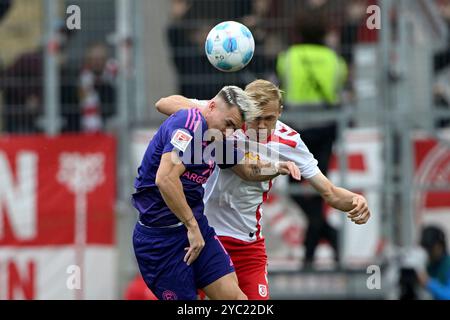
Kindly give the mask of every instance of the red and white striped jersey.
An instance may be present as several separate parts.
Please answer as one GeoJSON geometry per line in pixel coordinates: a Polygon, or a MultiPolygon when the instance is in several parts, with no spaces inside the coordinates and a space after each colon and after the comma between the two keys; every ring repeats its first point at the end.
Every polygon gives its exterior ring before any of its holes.
{"type": "MultiPolygon", "coordinates": [[[[217,166],[215,171],[204,186],[205,190],[205,213],[211,225],[219,236],[229,236],[249,243],[262,238],[262,203],[267,199],[268,193],[272,185],[272,181],[260,182],[251,182],[243,180],[231,170],[220,170],[217,166]]],[[[283,161],[293,161],[300,169],[303,178],[309,179],[320,172],[315,158],[309,151],[298,133],[279,120],[272,135],[268,140],[267,147],[277,151],[283,161]]]]}

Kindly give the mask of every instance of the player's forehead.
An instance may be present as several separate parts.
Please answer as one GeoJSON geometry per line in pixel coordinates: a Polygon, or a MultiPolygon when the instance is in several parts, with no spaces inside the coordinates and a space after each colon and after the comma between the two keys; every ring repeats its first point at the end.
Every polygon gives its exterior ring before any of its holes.
{"type": "Polygon", "coordinates": [[[239,109],[237,106],[231,106],[233,107],[228,107],[225,113],[224,120],[224,121],[233,125],[233,127],[238,128],[240,128],[242,125],[243,121],[240,110],[239,109]]]}
{"type": "Polygon", "coordinates": [[[262,116],[277,114],[279,113],[280,109],[280,104],[278,100],[270,100],[270,101],[262,105],[261,106],[262,116]]]}

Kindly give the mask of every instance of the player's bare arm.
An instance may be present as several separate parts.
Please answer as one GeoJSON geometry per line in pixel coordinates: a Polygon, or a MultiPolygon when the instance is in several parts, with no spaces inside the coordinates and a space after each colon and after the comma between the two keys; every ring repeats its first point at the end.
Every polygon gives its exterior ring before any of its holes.
{"type": "Polygon", "coordinates": [[[172,96],[165,97],[158,100],[155,105],[156,108],[159,112],[169,116],[175,113],[180,110],[184,109],[197,108],[202,108],[202,106],[183,96],[179,95],[170,95],[172,96]]]}
{"type": "MultiPolygon", "coordinates": [[[[259,160],[255,163],[247,163],[245,162],[232,167],[233,172],[238,175],[242,179],[248,181],[268,181],[275,178],[280,175],[291,175],[295,179],[299,181],[301,178],[300,170],[294,162],[288,161],[279,162],[273,163],[259,160]]],[[[247,157],[244,159],[248,159],[247,157]]]]}
{"type": "Polygon", "coordinates": [[[165,202],[169,208],[178,218],[182,222],[183,222],[188,230],[188,237],[190,245],[184,258],[184,260],[189,265],[194,262],[203,248],[205,243],[196,220],[192,211],[188,204],[183,190],[183,186],[179,177],[185,172],[185,167],[180,161],[177,165],[173,160],[173,157],[177,157],[176,153],[173,151],[163,154],[162,156],[159,168],[157,172],[155,182],[165,202]]]}
{"type": "Polygon", "coordinates": [[[365,224],[370,217],[370,211],[366,199],[361,195],[359,195],[343,188],[338,187],[331,183],[328,178],[321,173],[318,173],[309,180],[311,184],[320,194],[325,201],[332,207],[336,209],[347,213],[347,217],[356,224],[365,224]]]}

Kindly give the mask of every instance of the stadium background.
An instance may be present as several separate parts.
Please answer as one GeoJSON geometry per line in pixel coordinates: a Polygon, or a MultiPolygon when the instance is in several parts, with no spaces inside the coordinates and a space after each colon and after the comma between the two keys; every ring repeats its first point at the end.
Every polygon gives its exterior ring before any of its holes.
{"type": "Polygon", "coordinates": [[[194,0],[189,14],[183,17],[184,1],[150,0],[73,0],[14,0],[0,2],[7,10],[0,22],[0,108],[2,117],[0,143],[0,299],[122,299],[137,270],[131,246],[131,234],[137,215],[130,205],[132,182],[140,158],[154,130],[164,118],[152,106],[160,97],[189,90],[198,98],[207,98],[225,84],[243,85],[257,78],[275,79],[274,58],[287,46],[295,12],[316,4],[325,10],[329,27],[328,43],[347,59],[351,76],[342,96],[343,110],[314,112],[300,115],[287,112],[283,115],[297,121],[299,126],[315,119],[337,119],[339,129],[330,176],[335,183],[366,195],[372,210],[372,218],[366,226],[355,227],[335,212],[328,212],[328,220],[339,229],[342,260],[339,270],[332,267],[329,245],[321,242],[314,271],[302,271],[300,261],[303,251],[302,241],[306,222],[299,209],[288,198],[291,193],[310,193],[306,187],[291,188],[280,178],[265,208],[264,222],[269,256],[269,277],[272,297],[289,299],[312,298],[357,298],[396,299],[400,296],[399,271],[414,260],[420,227],[429,223],[440,224],[450,235],[450,157],[448,125],[450,96],[448,39],[449,1],[295,0],[264,1],[194,0]],[[211,69],[201,49],[207,30],[222,20],[238,20],[249,24],[257,40],[256,54],[249,67],[235,74],[223,74],[211,69]],[[68,31],[66,27],[66,8],[74,3],[81,8],[81,30],[68,31]],[[369,30],[366,26],[369,5],[379,5],[381,9],[381,30],[369,30]],[[380,266],[382,279],[380,289],[371,290],[367,287],[368,265],[380,266]],[[88,86],[94,68],[101,73],[101,84],[95,93],[88,86]],[[71,289],[70,282],[78,267],[81,273],[81,289],[71,289]],[[181,69],[177,59],[191,59],[192,64],[181,69]],[[266,1],[268,11],[257,6],[266,1]]]}

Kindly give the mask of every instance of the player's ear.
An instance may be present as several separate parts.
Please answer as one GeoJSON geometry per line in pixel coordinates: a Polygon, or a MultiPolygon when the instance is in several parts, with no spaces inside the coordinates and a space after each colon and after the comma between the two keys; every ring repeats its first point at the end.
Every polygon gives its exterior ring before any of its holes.
{"type": "Polygon", "coordinates": [[[217,106],[216,107],[216,102],[214,100],[210,100],[207,107],[209,111],[213,111],[217,106]]]}
{"type": "Polygon", "coordinates": [[[284,107],[283,105],[280,105],[279,111],[279,115],[281,115],[283,111],[284,107]]]}

